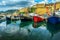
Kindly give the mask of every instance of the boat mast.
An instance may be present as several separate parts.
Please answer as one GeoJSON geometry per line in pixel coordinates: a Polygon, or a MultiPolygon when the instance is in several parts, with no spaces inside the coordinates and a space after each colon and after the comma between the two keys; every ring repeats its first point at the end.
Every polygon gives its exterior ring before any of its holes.
{"type": "Polygon", "coordinates": [[[53,16],[55,16],[56,7],[56,3],[54,3],[54,9],[53,16]]]}

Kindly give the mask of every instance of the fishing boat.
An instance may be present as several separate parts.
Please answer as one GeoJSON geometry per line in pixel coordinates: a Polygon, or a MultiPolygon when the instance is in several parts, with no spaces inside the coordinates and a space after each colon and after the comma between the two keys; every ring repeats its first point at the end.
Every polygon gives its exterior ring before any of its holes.
{"type": "Polygon", "coordinates": [[[42,16],[38,16],[36,13],[33,17],[33,21],[36,23],[44,21],[44,18],[42,16]]]}
{"type": "Polygon", "coordinates": [[[53,16],[51,16],[47,18],[47,28],[52,34],[52,36],[60,30],[60,16],[59,18],[60,14],[59,16],[60,12],[56,12],[56,4],[54,2],[54,11],[53,16]],[[58,16],[57,17],[57,15],[58,15],[58,16]]]}
{"type": "Polygon", "coordinates": [[[49,23],[55,24],[59,23],[60,19],[60,11],[57,11],[56,13],[56,4],[54,2],[54,11],[53,16],[51,16],[47,19],[49,23]]]}
{"type": "Polygon", "coordinates": [[[21,16],[21,20],[20,18],[21,22],[32,21],[32,18],[23,16],[22,18],[21,16]]]}
{"type": "Polygon", "coordinates": [[[30,12],[28,16],[29,16],[29,17],[21,15],[20,16],[21,23],[22,22],[32,21],[32,16],[30,12]]]}

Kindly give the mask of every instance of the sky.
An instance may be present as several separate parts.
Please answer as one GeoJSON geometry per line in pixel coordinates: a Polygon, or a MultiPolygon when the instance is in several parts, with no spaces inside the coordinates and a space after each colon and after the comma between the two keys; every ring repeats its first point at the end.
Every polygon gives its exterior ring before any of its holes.
{"type": "Polygon", "coordinates": [[[31,6],[36,4],[39,3],[48,3],[46,4],[50,3],[59,2],[60,0],[0,0],[0,11],[4,11],[13,9],[17,9],[27,7],[31,7],[31,6]]]}

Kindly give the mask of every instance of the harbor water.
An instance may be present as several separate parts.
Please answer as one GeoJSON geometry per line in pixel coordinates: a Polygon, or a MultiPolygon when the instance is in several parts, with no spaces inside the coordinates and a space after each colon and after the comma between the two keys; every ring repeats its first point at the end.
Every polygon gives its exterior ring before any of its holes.
{"type": "MultiPolygon", "coordinates": [[[[52,32],[49,30],[53,30],[49,28],[51,27],[47,27],[47,23],[45,21],[38,23],[37,24],[35,29],[34,25],[33,27],[34,23],[33,21],[21,22],[21,20],[16,20],[18,21],[13,21],[9,24],[6,24],[6,21],[2,21],[0,24],[0,39],[3,40],[51,40],[53,36],[52,37],[52,32]]],[[[54,31],[56,31],[55,29],[54,31]]],[[[52,28],[53,28],[53,27],[52,26],[52,28]]],[[[58,30],[58,32],[59,32],[59,31],[58,30]]]]}

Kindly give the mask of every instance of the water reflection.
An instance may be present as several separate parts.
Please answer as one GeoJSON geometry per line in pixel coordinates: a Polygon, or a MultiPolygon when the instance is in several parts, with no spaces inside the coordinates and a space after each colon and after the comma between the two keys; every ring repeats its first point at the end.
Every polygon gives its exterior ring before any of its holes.
{"type": "Polygon", "coordinates": [[[45,26],[39,26],[41,27],[32,29],[29,36],[30,40],[49,40],[51,36],[51,33],[47,30],[45,26]]]}
{"type": "MultiPolygon", "coordinates": [[[[49,24],[48,25],[46,25],[46,22],[44,21],[43,22],[37,23],[36,27],[33,26],[34,25],[34,22],[33,21],[28,21],[28,22],[22,22],[19,20],[18,21],[12,22],[10,24],[6,25],[6,21],[1,23],[0,23],[0,37],[2,40],[3,38],[7,40],[50,40],[51,39],[51,34],[52,34],[52,32],[54,32],[54,31],[57,32],[58,30],[56,31],[56,30],[53,30],[54,28],[51,28],[51,25],[49,26],[49,24]],[[2,34],[3,32],[4,34],[2,34]],[[51,32],[51,31],[53,31],[51,32]]],[[[54,25],[53,25],[54,26],[54,25]]]]}
{"type": "Polygon", "coordinates": [[[56,33],[53,37],[52,40],[60,40],[60,32],[56,33]]]}
{"type": "Polygon", "coordinates": [[[58,32],[60,31],[60,23],[55,24],[49,23],[47,23],[47,29],[51,32],[52,36],[58,32]]]}
{"type": "Polygon", "coordinates": [[[0,31],[3,31],[6,27],[6,21],[5,21],[1,23],[0,24],[0,31]]]}
{"type": "Polygon", "coordinates": [[[30,21],[26,21],[28,22],[22,22],[20,23],[20,27],[22,27],[30,25],[32,22],[30,21]]]}

